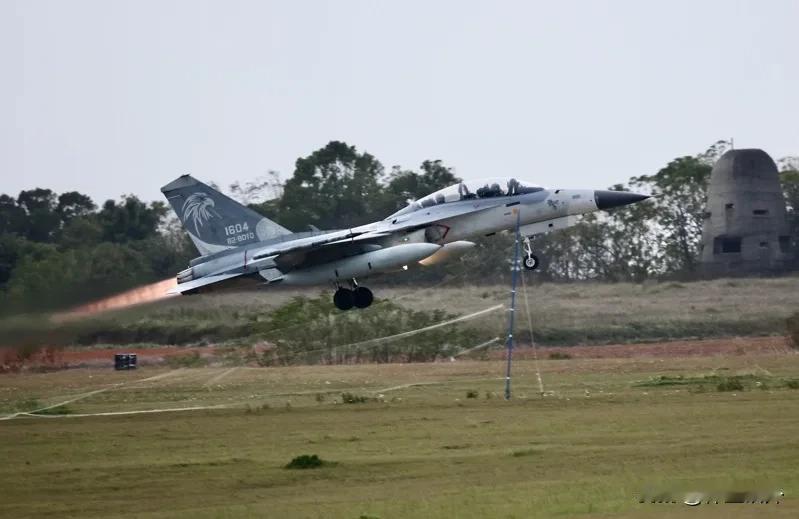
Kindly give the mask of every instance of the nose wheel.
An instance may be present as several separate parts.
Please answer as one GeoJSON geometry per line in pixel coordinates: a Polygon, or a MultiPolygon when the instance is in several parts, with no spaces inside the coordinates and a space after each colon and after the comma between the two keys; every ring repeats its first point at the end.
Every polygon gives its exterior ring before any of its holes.
{"type": "Polygon", "coordinates": [[[352,289],[341,287],[337,288],[333,298],[334,305],[341,310],[348,310],[354,308],[366,308],[370,306],[374,299],[372,291],[366,287],[360,286],[353,280],[352,285],[352,289]]]}
{"type": "Polygon", "coordinates": [[[523,263],[525,269],[530,270],[536,270],[539,265],[539,260],[537,256],[530,254],[524,258],[523,263]]]}
{"type": "Polygon", "coordinates": [[[523,262],[524,268],[531,271],[535,270],[539,267],[540,263],[539,258],[533,254],[531,242],[529,237],[524,237],[524,248],[525,256],[523,262]]]}

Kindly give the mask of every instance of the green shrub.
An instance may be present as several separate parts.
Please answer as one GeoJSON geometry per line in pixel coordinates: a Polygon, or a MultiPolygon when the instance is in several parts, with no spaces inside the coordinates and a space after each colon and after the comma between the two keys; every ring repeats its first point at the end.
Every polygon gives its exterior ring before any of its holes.
{"type": "Polygon", "coordinates": [[[47,416],[67,415],[73,414],[73,410],[65,405],[61,405],[59,406],[41,410],[32,414],[47,416]]]}
{"type": "Polygon", "coordinates": [[[311,455],[301,455],[292,459],[284,468],[289,469],[296,469],[301,470],[308,469],[319,468],[330,463],[328,463],[320,458],[315,454],[311,455]]]}
{"type": "Polygon", "coordinates": [[[524,457],[534,455],[538,452],[531,448],[527,448],[529,449],[517,450],[512,452],[511,455],[513,457],[524,457]]]}
{"type": "Polygon", "coordinates": [[[29,412],[36,409],[43,407],[42,403],[36,399],[32,398],[27,399],[18,401],[14,403],[10,406],[10,409],[16,412],[29,412]]]}
{"type": "Polygon", "coordinates": [[[682,385],[693,384],[700,385],[706,382],[704,378],[686,378],[681,375],[672,376],[668,375],[661,375],[653,377],[646,381],[636,383],[635,386],[642,387],[653,387],[677,385],[682,385]]]}
{"type": "Polygon", "coordinates": [[[743,391],[744,389],[743,383],[741,381],[738,377],[731,377],[723,379],[719,382],[717,386],[717,390],[721,392],[728,391],[743,391]]]}
{"type": "Polygon", "coordinates": [[[47,416],[72,414],[74,411],[66,405],[62,405],[37,411],[37,409],[41,409],[45,405],[35,399],[31,398],[25,400],[19,401],[11,405],[11,409],[16,412],[47,416]]]}
{"type": "Polygon", "coordinates": [[[701,376],[665,375],[653,377],[648,380],[635,383],[634,386],[641,387],[684,386],[688,387],[689,391],[696,392],[701,392],[714,386],[719,391],[741,391],[746,389],[745,383],[748,385],[765,384],[770,380],[769,378],[751,374],[738,375],[728,377],[715,374],[701,376]]]}
{"type": "Polygon", "coordinates": [[[466,398],[469,399],[474,399],[478,398],[479,394],[478,391],[474,390],[467,390],[466,394],[466,398]]]}
{"type": "Polygon", "coordinates": [[[390,301],[378,301],[366,311],[342,313],[330,304],[329,293],[316,298],[298,297],[276,309],[261,322],[254,325],[251,334],[260,334],[275,346],[265,354],[264,364],[292,364],[386,362],[428,362],[447,357],[486,339],[494,330],[480,330],[456,326],[431,329],[413,336],[375,344],[367,341],[427,327],[456,316],[441,310],[417,311],[390,301]]]}
{"type": "Polygon", "coordinates": [[[799,380],[797,379],[792,379],[785,381],[785,387],[786,387],[790,389],[799,389],[799,380]]]}
{"type": "Polygon", "coordinates": [[[245,408],[245,414],[258,414],[262,412],[270,409],[270,405],[267,403],[260,405],[252,405],[248,404],[245,408]]]}
{"type": "Polygon", "coordinates": [[[341,393],[342,402],[346,404],[366,403],[369,399],[367,397],[347,392],[341,393]]]}

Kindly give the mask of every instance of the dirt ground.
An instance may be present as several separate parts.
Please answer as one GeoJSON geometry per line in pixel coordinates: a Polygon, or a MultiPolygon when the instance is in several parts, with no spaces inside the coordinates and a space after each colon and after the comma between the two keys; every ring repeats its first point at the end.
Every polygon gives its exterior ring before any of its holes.
{"type": "Polygon", "coordinates": [[[20,361],[16,352],[9,348],[0,348],[0,374],[4,371],[14,371],[18,369],[34,369],[92,367],[113,366],[115,353],[137,353],[139,365],[163,363],[167,357],[191,354],[195,351],[204,356],[213,354],[214,347],[183,347],[173,346],[134,348],[121,346],[113,349],[103,348],[104,349],[86,347],[70,349],[54,348],[43,348],[26,360],[20,361]]]}
{"type": "MultiPolygon", "coordinates": [[[[548,358],[550,354],[557,353],[567,354],[574,358],[614,358],[659,357],[714,356],[745,355],[784,353],[791,350],[787,337],[773,336],[771,337],[737,337],[717,339],[672,341],[664,342],[627,344],[560,347],[537,347],[539,358],[548,358]]],[[[522,346],[514,351],[514,357],[525,359],[534,359],[534,350],[528,346],[522,346]]],[[[490,359],[504,358],[506,352],[498,350],[491,352],[490,359]]]]}
{"type": "MultiPolygon", "coordinates": [[[[719,339],[674,341],[647,343],[557,347],[539,347],[535,350],[525,343],[514,349],[514,359],[534,359],[536,352],[540,359],[547,359],[554,354],[568,355],[572,358],[666,358],[693,356],[716,356],[776,354],[792,351],[787,338],[779,336],[764,337],[736,337],[719,339]]],[[[169,357],[192,354],[196,352],[203,357],[214,357],[215,346],[196,347],[170,346],[132,348],[122,347],[116,348],[48,348],[41,350],[22,363],[12,349],[0,349],[0,372],[22,369],[49,369],[112,366],[114,353],[137,353],[140,365],[162,364],[169,357]]],[[[496,349],[489,352],[487,357],[492,360],[505,358],[505,349],[496,349]]]]}

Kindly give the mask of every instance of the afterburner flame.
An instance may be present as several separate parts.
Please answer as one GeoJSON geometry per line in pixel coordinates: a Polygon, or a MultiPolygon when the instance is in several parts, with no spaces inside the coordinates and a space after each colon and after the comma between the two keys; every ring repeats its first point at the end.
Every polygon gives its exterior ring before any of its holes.
{"type": "Polygon", "coordinates": [[[167,292],[177,284],[175,277],[129,290],[97,301],[82,305],[67,311],[55,314],[51,317],[56,321],[65,321],[94,315],[112,310],[116,310],[153,302],[175,296],[177,294],[167,294],[167,292]]]}

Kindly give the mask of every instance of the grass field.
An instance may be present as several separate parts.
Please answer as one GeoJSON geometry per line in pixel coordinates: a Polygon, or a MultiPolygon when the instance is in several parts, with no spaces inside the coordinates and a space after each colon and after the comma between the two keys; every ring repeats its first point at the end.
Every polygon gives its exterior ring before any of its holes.
{"type": "Polygon", "coordinates": [[[13,374],[0,377],[0,417],[68,402],[34,417],[22,415],[0,422],[0,516],[149,517],[312,517],[316,518],[403,517],[794,517],[798,517],[799,393],[799,354],[784,353],[719,357],[541,360],[546,396],[540,397],[534,362],[521,360],[514,367],[514,400],[501,399],[503,364],[495,361],[422,364],[253,368],[143,369],[136,372],[81,369],[41,374],[13,374]],[[638,504],[637,493],[648,485],[700,489],[783,488],[787,498],[780,504],[725,504],[690,507],[680,504],[638,504]],[[285,470],[292,457],[314,453],[331,464],[308,470],[285,470]],[[86,416],[80,414],[115,413],[218,406],[190,411],[86,416]],[[341,403],[345,392],[348,400],[368,399],[363,403],[341,403]]]}

